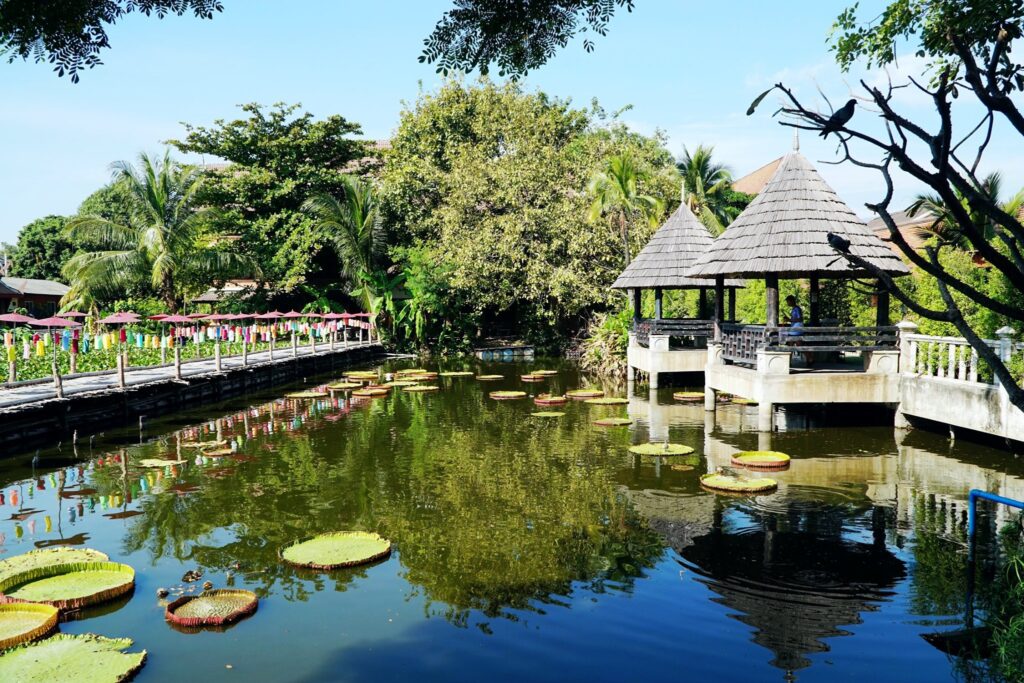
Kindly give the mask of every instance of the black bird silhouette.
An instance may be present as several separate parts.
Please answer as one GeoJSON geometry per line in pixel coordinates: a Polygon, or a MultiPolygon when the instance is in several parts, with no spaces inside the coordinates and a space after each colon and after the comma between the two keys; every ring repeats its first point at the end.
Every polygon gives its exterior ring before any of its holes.
{"type": "Polygon", "coordinates": [[[825,124],[820,133],[820,137],[825,137],[831,133],[836,132],[852,118],[856,104],[856,99],[850,99],[842,108],[834,112],[825,124]]]}
{"type": "Polygon", "coordinates": [[[835,250],[842,253],[849,253],[850,247],[850,241],[842,236],[832,233],[827,233],[827,240],[830,246],[835,250]]]}

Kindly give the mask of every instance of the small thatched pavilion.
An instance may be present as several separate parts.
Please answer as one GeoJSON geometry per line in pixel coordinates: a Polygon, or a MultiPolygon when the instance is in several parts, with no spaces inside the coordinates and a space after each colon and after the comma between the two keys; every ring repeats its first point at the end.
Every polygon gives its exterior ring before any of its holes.
{"type": "MultiPolygon", "coordinates": [[[[702,322],[709,331],[710,325],[706,294],[711,285],[707,281],[688,277],[684,273],[703,254],[711,247],[713,239],[707,229],[696,217],[688,207],[684,198],[678,208],[655,233],[648,243],[618,277],[612,285],[614,289],[632,290],[634,321],[639,324],[641,320],[641,292],[645,289],[653,289],[655,297],[655,315],[651,329],[660,328],[668,332],[674,331],[671,323],[663,322],[662,308],[663,292],[669,289],[694,289],[699,290],[697,319],[690,322],[702,322]]],[[[734,318],[735,302],[735,287],[743,287],[742,281],[731,279],[723,282],[723,288],[729,288],[729,319],[734,318]]],[[[715,308],[724,306],[724,297],[718,297],[715,308]]]]}
{"type": "MultiPolygon", "coordinates": [[[[819,325],[818,292],[819,280],[823,278],[851,279],[873,277],[870,273],[855,269],[830,246],[828,239],[830,232],[848,241],[850,252],[894,276],[909,274],[909,269],[836,194],[799,150],[796,140],[793,151],[785,156],[763,190],[696,261],[685,273],[689,278],[722,280],[736,277],[764,279],[766,284],[766,323],[769,328],[778,326],[778,279],[810,279],[810,309],[807,322],[812,326],[819,325]]],[[[883,291],[878,300],[878,325],[888,325],[888,299],[883,291]]]]}

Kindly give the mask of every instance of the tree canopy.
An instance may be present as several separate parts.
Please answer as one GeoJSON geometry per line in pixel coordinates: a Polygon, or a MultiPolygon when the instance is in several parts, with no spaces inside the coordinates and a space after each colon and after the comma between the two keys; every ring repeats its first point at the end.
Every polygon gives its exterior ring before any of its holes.
{"type": "Polygon", "coordinates": [[[23,227],[19,233],[10,271],[10,276],[61,281],[61,267],[75,253],[75,247],[63,234],[67,221],[66,216],[50,215],[38,219],[23,227]]]}
{"type": "Polygon", "coordinates": [[[181,15],[191,11],[197,18],[210,19],[224,8],[219,0],[73,0],[4,0],[0,5],[0,55],[7,54],[9,63],[18,58],[40,62],[46,61],[54,65],[54,71],[60,76],[68,75],[73,82],[78,82],[81,70],[101,64],[100,51],[110,47],[107,29],[127,14],[135,12],[162,18],[170,14],[181,15]]]}

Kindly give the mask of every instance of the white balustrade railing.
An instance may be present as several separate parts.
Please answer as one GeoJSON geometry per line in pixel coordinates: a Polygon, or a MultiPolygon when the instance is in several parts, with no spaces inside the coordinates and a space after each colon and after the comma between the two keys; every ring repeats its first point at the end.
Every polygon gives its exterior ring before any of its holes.
{"type": "MultiPolygon", "coordinates": [[[[991,370],[967,340],[962,338],[925,335],[903,332],[901,342],[904,357],[902,367],[906,374],[972,383],[995,384],[991,370]]],[[[1012,329],[999,330],[1000,338],[995,340],[983,340],[1004,362],[1008,362],[1015,354],[1024,352],[1024,343],[1012,342],[1012,329]]]]}

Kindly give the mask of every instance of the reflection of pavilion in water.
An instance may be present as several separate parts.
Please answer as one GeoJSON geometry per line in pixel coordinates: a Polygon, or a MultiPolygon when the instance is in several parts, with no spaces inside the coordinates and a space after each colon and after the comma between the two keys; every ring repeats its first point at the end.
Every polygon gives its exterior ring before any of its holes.
{"type": "MultiPolygon", "coordinates": [[[[648,429],[651,440],[668,440],[670,428],[704,426],[703,461],[688,476],[688,487],[678,473],[652,459],[636,461],[624,489],[636,507],[681,555],[685,563],[717,597],[713,600],[735,611],[735,618],[753,628],[752,640],[774,652],[772,663],[788,672],[810,665],[808,655],[828,650],[827,638],[850,634],[843,627],[860,623],[862,612],[874,610],[906,575],[905,564],[888,549],[915,527],[915,511],[926,505],[938,527],[930,530],[955,539],[965,523],[969,489],[980,488],[1018,499],[1024,497],[1024,478],[1005,473],[1006,462],[992,462],[993,469],[933,451],[937,442],[911,437],[899,443],[887,433],[876,429],[845,441],[756,433],[756,410],[732,405],[719,410],[716,419],[704,421],[702,404],[660,403],[652,397],[631,397],[630,415],[648,429]],[[781,483],[778,493],[752,498],[732,498],[699,493],[697,478],[701,472],[729,466],[733,452],[750,449],[771,450],[773,445],[794,456],[789,470],[767,474],[781,483]]],[[[997,509],[991,522],[997,527],[1008,513],[997,509]]]]}

